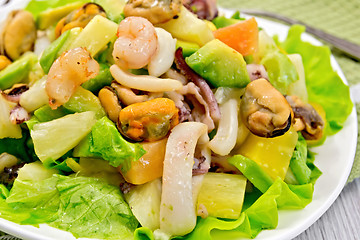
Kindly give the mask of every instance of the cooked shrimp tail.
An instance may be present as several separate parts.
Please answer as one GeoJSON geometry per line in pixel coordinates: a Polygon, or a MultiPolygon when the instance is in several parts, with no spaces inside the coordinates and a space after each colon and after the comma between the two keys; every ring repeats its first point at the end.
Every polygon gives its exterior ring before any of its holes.
{"type": "Polygon", "coordinates": [[[116,64],[120,67],[124,69],[139,69],[147,65],[150,61],[151,57],[155,54],[157,47],[157,35],[154,27],[147,19],[140,17],[129,17],[119,23],[118,32],[117,34],[118,38],[114,44],[113,57],[116,64]]]}
{"type": "Polygon", "coordinates": [[[82,48],[75,48],[63,53],[59,58],[55,61],[50,69],[47,79],[46,86],[46,91],[49,97],[49,104],[52,109],[55,109],[68,101],[72,95],[76,90],[78,86],[90,79],[95,77],[99,71],[99,65],[96,60],[92,59],[89,53],[86,49],[82,48]]]}

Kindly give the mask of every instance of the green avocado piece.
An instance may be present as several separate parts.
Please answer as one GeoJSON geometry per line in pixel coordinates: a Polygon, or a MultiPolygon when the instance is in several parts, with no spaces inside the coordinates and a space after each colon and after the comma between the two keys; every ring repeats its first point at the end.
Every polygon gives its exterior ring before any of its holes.
{"type": "Polygon", "coordinates": [[[106,115],[105,111],[102,106],[99,99],[92,92],[81,87],[78,87],[76,91],[71,97],[63,106],[66,109],[72,112],[80,112],[78,113],[89,111],[95,112],[96,116],[95,114],[96,119],[100,119],[106,115]]]}
{"type": "Polygon", "coordinates": [[[283,94],[286,94],[290,84],[298,80],[298,75],[296,69],[294,65],[288,57],[288,56],[284,54],[279,51],[273,51],[264,56],[260,63],[264,66],[267,71],[269,78],[270,83],[279,91],[283,94]]]}
{"type": "Polygon", "coordinates": [[[37,25],[40,30],[44,30],[51,26],[57,22],[69,13],[78,8],[82,6],[84,4],[81,2],[75,2],[66,5],[55,8],[49,9],[40,13],[37,18],[37,22],[36,20],[37,25]]]}
{"type": "Polygon", "coordinates": [[[242,20],[237,19],[229,18],[227,18],[223,16],[219,16],[212,20],[213,24],[215,25],[217,29],[222,28],[238,23],[238,22],[242,20]]]}
{"type": "Polygon", "coordinates": [[[200,46],[198,44],[190,42],[188,42],[177,39],[176,44],[176,49],[180,47],[182,48],[183,52],[183,56],[186,57],[190,56],[198,50],[199,50],[200,46]]]}
{"type": "MultiPolygon", "coordinates": [[[[62,53],[71,49],[71,45],[82,31],[83,29],[79,27],[76,27],[69,30],[68,29],[69,35],[64,43],[59,49],[56,55],[56,58],[58,58],[62,53]]],[[[61,36],[66,33],[66,32],[61,35],[61,36]]]]}
{"type": "Polygon", "coordinates": [[[124,18],[123,14],[123,9],[126,3],[125,0],[94,0],[94,3],[96,3],[103,7],[106,13],[108,18],[113,21],[117,23],[120,23],[124,18]]]}
{"type": "Polygon", "coordinates": [[[110,72],[109,67],[108,65],[103,63],[99,63],[100,68],[97,76],[91,79],[90,79],[82,84],[82,87],[96,94],[97,94],[99,90],[105,86],[110,85],[113,79],[113,78],[110,72]]]}
{"type": "Polygon", "coordinates": [[[70,31],[66,31],[57,39],[48,46],[44,51],[40,59],[40,64],[45,73],[47,74],[49,71],[53,62],[56,60],[58,52],[62,47],[68,38],[70,34],[70,31]]]}
{"type": "Polygon", "coordinates": [[[27,79],[28,76],[33,66],[38,60],[37,55],[33,54],[35,53],[27,53],[22,56],[22,57],[15,61],[0,72],[0,89],[3,90],[7,89],[13,86],[14,84],[22,82],[27,79]]]}
{"type": "Polygon", "coordinates": [[[68,114],[72,113],[74,113],[70,111],[61,106],[56,109],[53,110],[49,105],[45,105],[36,110],[34,112],[35,117],[41,122],[45,122],[60,118],[68,114]]]}
{"type": "Polygon", "coordinates": [[[233,49],[220,41],[216,39],[209,42],[189,57],[185,59],[188,65],[197,73],[210,83],[213,87],[223,87],[242,88],[246,86],[250,81],[248,73],[246,67],[246,63],[242,55],[238,52],[233,49]]]}
{"type": "Polygon", "coordinates": [[[57,39],[48,46],[43,53],[40,59],[40,64],[42,68],[46,74],[48,73],[54,61],[65,51],[70,49],[70,46],[74,40],[75,40],[82,30],[81,28],[77,27],[69,30],[65,32],[57,39]]]}

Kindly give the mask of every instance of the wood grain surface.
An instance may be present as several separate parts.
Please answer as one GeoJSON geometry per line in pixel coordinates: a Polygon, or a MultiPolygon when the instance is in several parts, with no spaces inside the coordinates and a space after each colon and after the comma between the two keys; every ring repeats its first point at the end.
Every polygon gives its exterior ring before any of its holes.
{"type": "Polygon", "coordinates": [[[345,187],[337,199],[327,212],[316,222],[308,229],[293,240],[360,240],[360,179],[358,178],[352,182],[345,186],[345,187]]]}

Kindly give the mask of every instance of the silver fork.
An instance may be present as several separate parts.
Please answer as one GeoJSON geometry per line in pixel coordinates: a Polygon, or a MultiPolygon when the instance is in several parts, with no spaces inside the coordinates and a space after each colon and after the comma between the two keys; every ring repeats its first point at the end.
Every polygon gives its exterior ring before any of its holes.
{"type": "Polygon", "coordinates": [[[239,11],[242,13],[256,16],[260,16],[272,18],[285,22],[289,24],[300,24],[305,26],[307,32],[329,43],[342,52],[351,57],[359,61],[360,61],[360,45],[356,44],[344,39],[340,38],[308,25],[300,21],[293,19],[271,12],[264,11],[260,10],[255,10],[246,9],[239,11]]]}

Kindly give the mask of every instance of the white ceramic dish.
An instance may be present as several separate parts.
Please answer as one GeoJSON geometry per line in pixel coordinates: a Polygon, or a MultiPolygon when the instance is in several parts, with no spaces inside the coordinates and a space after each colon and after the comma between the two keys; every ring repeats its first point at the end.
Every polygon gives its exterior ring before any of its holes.
{"type": "MultiPolygon", "coordinates": [[[[351,169],[356,149],[357,137],[357,117],[355,107],[347,120],[343,129],[335,135],[327,138],[325,145],[311,149],[319,154],[316,157],[316,165],[323,171],[323,175],[319,178],[315,185],[313,200],[305,209],[299,210],[283,210],[279,211],[279,223],[276,229],[263,231],[257,236],[256,240],[274,240],[291,239],[305,230],[315,222],[332,204],[339,195],[345,184],[351,169]]],[[[76,239],[69,233],[43,225],[38,228],[31,226],[18,225],[0,218],[0,230],[4,231],[15,236],[28,240],[66,240],[76,239]]],[[[289,27],[281,24],[258,18],[257,18],[259,26],[266,30],[270,35],[278,34],[281,39],[285,38],[289,27]]],[[[4,8],[0,6],[0,22],[6,17],[7,12],[13,9],[24,7],[28,1],[14,0],[4,8]]],[[[332,56],[332,65],[345,83],[346,81],[344,75],[334,58],[332,56]]],[[[315,45],[322,45],[319,41],[307,34],[303,34],[303,39],[315,45]]],[[[222,10],[226,14],[231,14],[232,10],[222,10]]]]}

